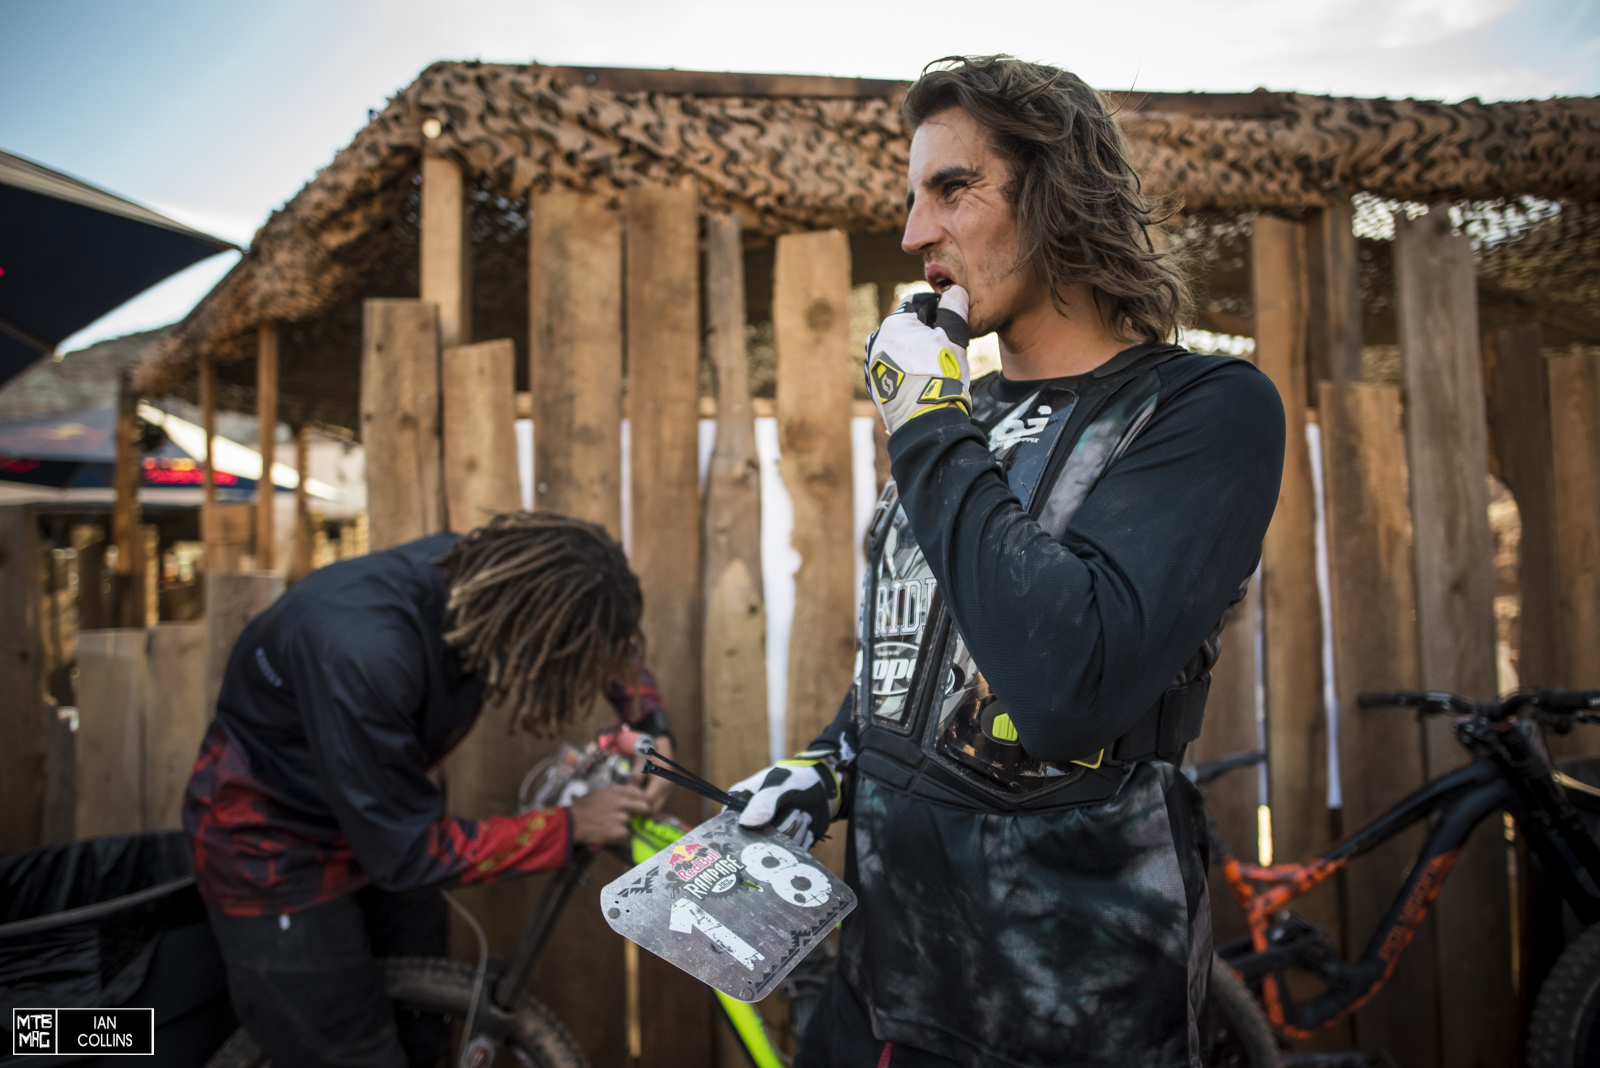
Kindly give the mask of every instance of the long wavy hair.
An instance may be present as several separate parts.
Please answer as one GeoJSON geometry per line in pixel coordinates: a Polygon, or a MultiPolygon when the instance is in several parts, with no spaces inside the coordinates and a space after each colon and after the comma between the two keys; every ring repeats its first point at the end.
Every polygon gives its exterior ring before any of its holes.
{"type": "Polygon", "coordinates": [[[1070,72],[1001,55],[947,57],[930,64],[909,90],[901,114],[910,131],[949,107],[960,107],[989,132],[994,147],[1013,172],[1005,194],[1015,209],[1022,263],[1036,268],[1049,284],[1058,309],[1063,285],[1091,284],[1108,322],[1150,341],[1170,340],[1188,316],[1192,296],[1177,256],[1157,246],[1149,231],[1165,219],[1166,207],[1143,195],[1124,136],[1100,94],[1070,72]]]}
{"type": "Polygon", "coordinates": [[[601,526],[555,513],[505,512],[460,538],[440,561],[449,589],[445,620],[445,640],[458,650],[467,669],[485,679],[487,699],[511,703],[513,730],[518,724],[539,734],[554,732],[591,707],[612,676],[633,666],[642,643],[639,628],[643,594],[621,548],[601,526]]]}

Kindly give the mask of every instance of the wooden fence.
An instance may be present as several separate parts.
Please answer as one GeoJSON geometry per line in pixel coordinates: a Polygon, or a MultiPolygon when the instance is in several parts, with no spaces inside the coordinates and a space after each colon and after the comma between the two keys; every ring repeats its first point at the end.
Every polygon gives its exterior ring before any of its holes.
{"type": "MultiPolygon", "coordinates": [[[[1471,252],[1440,211],[1395,223],[1404,388],[1362,382],[1348,212],[1337,207],[1300,222],[1259,215],[1251,233],[1256,363],[1277,383],[1289,420],[1285,477],[1257,583],[1230,620],[1195,761],[1266,743],[1266,796],[1252,774],[1237,774],[1211,790],[1217,821],[1243,858],[1301,860],[1464,757],[1444,726],[1355,705],[1360,691],[1424,686],[1486,697],[1496,690],[1495,611],[1486,489],[1491,469],[1513,489],[1522,518],[1522,678],[1529,683],[1600,687],[1600,362],[1582,354],[1548,358],[1533,327],[1479,337],[1471,252]],[[1319,593],[1319,528],[1327,599],[1319,593]]],[[[529,207],[529,353],[535,506],[590,518],[623,535],[622,421],[629,424],[628,547],[646,595],[645,635],[686,765],[728,783],[768,760],[759,494],[753,412],[745,376],[743,247],[737,219],[704,213],[689,188],[639,187],[611,197],[560,191],[532,195],[529,207]],[[698,364],[703,338],[717,373],[716,440],[703,492],[698,488],[698,364]]],[[[379,549],[517,507],[515,353],[509,340],[472,341],[462,176],[455,163],[431,158],[423,169],[420,298],[366,301],[361,429],[367,452],[371,548],[379,549]]],[[[851,267],[847,235],[831,230],[778,237],[772,278],[781,474],[794,505],[793,543],[801,557],[788,662],[787,749],[802,745],[832,716],[851,674],[855,594],[849,422],[856,371],[846,358],[851,267]]],[[[273,589],[213,574],[205,623],[83,633],[79,652],[78,833],[170,825],[174,790],[207,718],[225,645],[273,589]]],[[[1385,993],[1311,1046],[1387,1050],[1404,1066],[1512,1064],[1531,975],[1511,927],[1541,905],[1507,875],[1511,844],[1498,823],[1480,828],[1385,993]]],[[[697,984],[610,934],[596,908],[598,889],[622,869],[605,857],[574,900],[532,983],[597,1065],[712,1063],[721,1056],[707,998],[697,984]]],[[[47,702],[33,666],[38,554],[10,551],[0,562],[9,655],[0,662],[18,702],[0,740],[5,849],[37,841],[47,702]]],[[[468,817],[511,810],[520,776],[551,744],[507,731],[506,711],[492,709],[445,766],[452,811],[468,817]]],[[[1370,856],[1299,904],[1350,955],[1359,954],[1416,849],[1416,831],[1370,856]]],[[[507,953],[545,882],[536,878],[460,893],[485,923],[494,953],[507,953]]],[[[1228,893],[1212,884],[1218,939],[1243,931],[1228,893]]],[[[26,543],[32,517],[0,509],[0,539],[26,543]]],[[[672,809],[690,823],[704,815],[700,801],[680,791],[672,809]]],[[[1577,734],[1555,743],[1561,752],[1600,751],[1577,734]]],[[[841,864],[838,833],[825,859],[841,864]]]]}

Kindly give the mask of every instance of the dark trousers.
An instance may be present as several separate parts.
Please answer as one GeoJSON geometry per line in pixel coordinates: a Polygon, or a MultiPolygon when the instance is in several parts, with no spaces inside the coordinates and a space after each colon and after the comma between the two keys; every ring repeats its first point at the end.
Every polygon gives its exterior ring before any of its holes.
{"type": "Polygon", "coordinates": [[[836,970],[824,991],[806,1028],[793,1068],[959,1068],[955,1063],[943,1057],[902,1045],[886,1043],[873,1037],[869,1015],[840,973],[836,970]]]}
{"type": "Polygon", "coordinates": [[[443,1018],[395,1008],[385,996],[377,958],[395,956],[445,956],[447,948],[446,904],[435,890],[389,893],[370,887],[351,895],[293,914],[243,918],[211,912],[210,918],[226,967],[229,991],[237,1016],[276,1068],[434,1068],[448,1044],[449,1029],[443,1018]]]}

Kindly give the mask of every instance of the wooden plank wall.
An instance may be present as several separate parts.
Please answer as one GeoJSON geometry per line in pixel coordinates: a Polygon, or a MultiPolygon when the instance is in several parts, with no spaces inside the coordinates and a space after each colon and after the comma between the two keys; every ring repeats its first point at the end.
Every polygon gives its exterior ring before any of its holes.
{"type": "Polygon", "coordinates": [[[40,844],[45,790],[46,715],[44,666],[45,656],[41,631],[41,593],[44,587],[42,543],[35,509],[28,505],[0,506],[0,691],[8,695],[0,720],[0,853],[33,848],[40,844]]]}
{"type": "MultiPolygon", "coordinates": [[[[631,561],[644,593],[643,631],[648,657],[673,723],[678,761],[698,772],[703,766],[700,694],[701,639],[700,512],[698,489],[699,229],[695,191],[684,187],[634,186],[625,193],[627,370],[630,429],[631,561]]],[[[701,986],[678,969],[649,954],[638,955],[642,1064],[709,1063],[713,1044],[711,1003],[701,986]]],[[[674,792],[668,808],[692,826],[710,814],[700,798],[680,789],[674,792]]]]}
{"type": "MultiPolygon", "coordinates": [[[[1562,682],[1570,688],[1600,688],[1600,357],[1578,353],[1556,356],[1548,361],[1552,412],[1557,566],[1560,587],[1561,625],[1564,637],[1562,682]]],[[[1572,748],[1590,754],[1600,753],[1600,739],[1593,738],[1597,730],[1578,728],[1572,748]]]]}
{"type": "Polygon", "coordinates": [[[134,834],[143,830],[143,803],[144,780],[142,699],[146,632],[142,627],[80,632],[78,647],[79,679],[78,693],[80,724],[76,736],[76,837],[80,839],[107,835],[134,834]]]}
{"type": "MultiPolygon", "coordinates": [[[[1420,675],[1424,688],[1458,692],[1481,701],[1496,691],[1492,548],[1487,516],[1487,431],[1474,270],[1469,238],[1451,233],[1448,214],[1441,206],[1414,220],[1395,214],[1395,263],[1397,312],[1406,403],[1407,461],[1415,538],[1420,675]]],[[[1465,1068],[1515,1063],[1518,1025],[1512,995],[1506,846],[1500,824],[1487,820],[1473,835],[1437,901],[1443,1064],[1465,1068]]],[[[1445,720],[1435,717],[1424,725],[1425,768],[1432,779],[1466,759],[1445,720]]]]}
{"type": "MultiPolygon", "coordinates": [[[[1258,366],[1273,379],[1282,398],[1286,422],[1285,460],[1278,504],[1263,544],[1262,583],[1269,789],[1275,861],[1302,862],[1328,844],[1326,719],[1322,686],[1320,609],[1315,568],[1315,503],[1306,433],[1306,280],[1304,236],[1301,224],[1270,216],[1259,216],[1251,222],[1252,296],[1255,315],[1258,366]]],[[[1297,911],[1327,929],[1339,945],[1341,927],[1334,885],[1328,882],[1297,902],[1297,911]]]]}
{"type": "MultiPolygon", "coordinates": [[[[793,502],[792,543],[802,560],[795,578],[795,601],[788,661],[786,752],[803,750],[833,718],[850,685],[855,643],[852,469],[850,426],[854,380],[848,362],[834,355],[849,350],[850,249],[845,233],[834,231],[787,234],[777,239],[773,304],[777,367],[776,415],[778,426],[781,476],[793,502]]],[[[814,852],[837,871],[842,871],[844,834],[841,827],[814,852]]]]}
{"type": "Polygon", "coordinates": [[[449,529],[464,533],[489,521],[495,514],[520,510],[521,498],[516,461],[515,414],[515,348],[510,339],[444,348],[441,359],[443,415],[442,446],[449,529]]]}
{"type": "MultiPolygon", "coordinates": [[[[1197,764],[1257,748],[1257,632],[1261,622],[1259,584],[1253,580],[1244,600],[1234,607],[1223,632],[1220,655],[1213,669],[1202,733],[1184,756],[1185,763],[1197,764]]],[[[1225,841],[1234,854],[1247,863],[1258,863],[1258,830],[1259,780],[1257,767],[1234,771],[1205,789],[1206,802],[1225,841]]],[[[1218,864],[1214,863],[1209,876],[1214,939],[1217,945],[1248,934],[1248,927],[1218,864]]]]}
{"type": "Polygon", "coordinates": [[[769,760],[765,643],[766,621],[762,589],[759,470],[746,362],[745,303],[741,233],[738,217],[730,214],[707,217],[705,270],[708,346],[717,376],[716,437],[708,469],[703,501],[704,589],[705,614],[702,679],[706,741],[706,778],[725,787],[761,769],[769,760]]]}
{"type": "Polygon", "coordinates": [[[271,471],[276,459],[279,365],[279,330],[276,322],[268,321],[258,327],[257,376],[258,449],[262,465],[261,476],[257,483],[255,521],[255,568],[268,571],[276,569],[276,490],[271,471]]]}
{"type": "Polygon", "coordinates": [[[204,575],[204,601],[203,618],[207,626],[204,655],[204,707],[208,721],[213,716],[224,673],[234,646],[247,623],[273,603],[285,588],[284,577],[273,573],[207,571],[204,575]]]}
{"type": "Polygon", "coordinates": [[[145,831],[180,829],[182,799],[198,755],[200,744],[212,718],[206,699],[208,622],[161,622],[147,629],[139,699],[143,742],[142,824],[145,831]]]}
{"type": "Polygon", "coordinates": [[[1513,493],[1520,515],[1519,564],[1520,609],[1519,678],[1523,685],[1558,685],[1563,675],[1563,639],[1557,566],[1555,479],[1549,384],[1540,326],[1535,324],[1490,331],[1483,339],[1491,468],[1513,493]]]}
{"type": "Polygon", "coordinates": [[[364,302],[361,418],[368,488],[369,550],[379,551],[445,528],[440,436],[438,315],[434,305],[415,300],[373,299],[364,302]]]}
{"type": "MultiPolygon", "coordinates": [[[[1344,827],[1358,828],[1425,781],[1421,730],[1412,714],[1396,709],[1360,709],[1356,699],[1361,692],[1418,688],[1420,679],[1411,530],[1401,403],[1397,389],[1376,385],[1322,382],[1320,390],[1334,662],[1339,694],[1339,744],[1344,827]]],[[[1355,1017],[1355,1037],[1361,1050],[1374,1054],[1387,1050],[1400,1065],[1431,1066],[1439,1063],[1439,1015],[1436,932],[1430,918],[1408,948],[1384,990],[1355,1017]]],[[[1359,956],[1382,920],[1426,833],[1419,825],[1354,863],[1343,886],[1347,957],[1359,956]]]]}
{"type": "MultiPolygon", "coordinates": [[[[614,537],[621,538],[622,232],[620,216],[601,197],[564,191],[530,196],[529,256],[530,374],[534,407],[535,507],[574,515],[604,525],[614,537]]],[[[530,983],[531,991],[566,1023],[592,1065],[619,1065],[627,1062],[626,990],[623,943],[605,923],[599,907],[599,888],[625,870],[606,854],[598,855],[587,884],[575,892],[530,983]]],[[[530,891],[543,888],[545,877],[527,881],[530,891]]]]}

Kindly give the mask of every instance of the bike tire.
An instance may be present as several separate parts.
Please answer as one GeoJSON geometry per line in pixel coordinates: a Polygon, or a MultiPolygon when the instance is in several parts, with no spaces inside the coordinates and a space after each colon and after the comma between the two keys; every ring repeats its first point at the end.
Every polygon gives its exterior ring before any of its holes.
{"type": "Polygon", "coordinates": [[[1209,979],[1205,1041],[1207,1064],[1219,1068],[1282,1068],[1282,1057],[1271,1025],[1260,1005],[1244,982],[1222,958],[1213,954],[1209,979]]]}
{"type": "MultiPolygon", "coordinates": [[[[405,957],[380,960],[387,994],[397,1005],[463,1020],[469,1007],[476,975],[475,967],[453,961],[426,957],[405,957]]],[[[567,1030],[545,1006],[525,995],[516,1002],[513,1030],[506,1040],[521,1062],[531,1068],[587,1068],[587,1060],[567,1030]]],[[[270,1063],[242,1027],[212,1057],[206,1068],[270,1068],[270,1063]]]]}
{"type": "Polygon", "coordinates": [[[1539,990],[1529,1028],[1527,1060],[1528,1068],[1576,1068],[1600,1063],[1600,923],[1586,929],[1566,947],[1539,990]]]}

